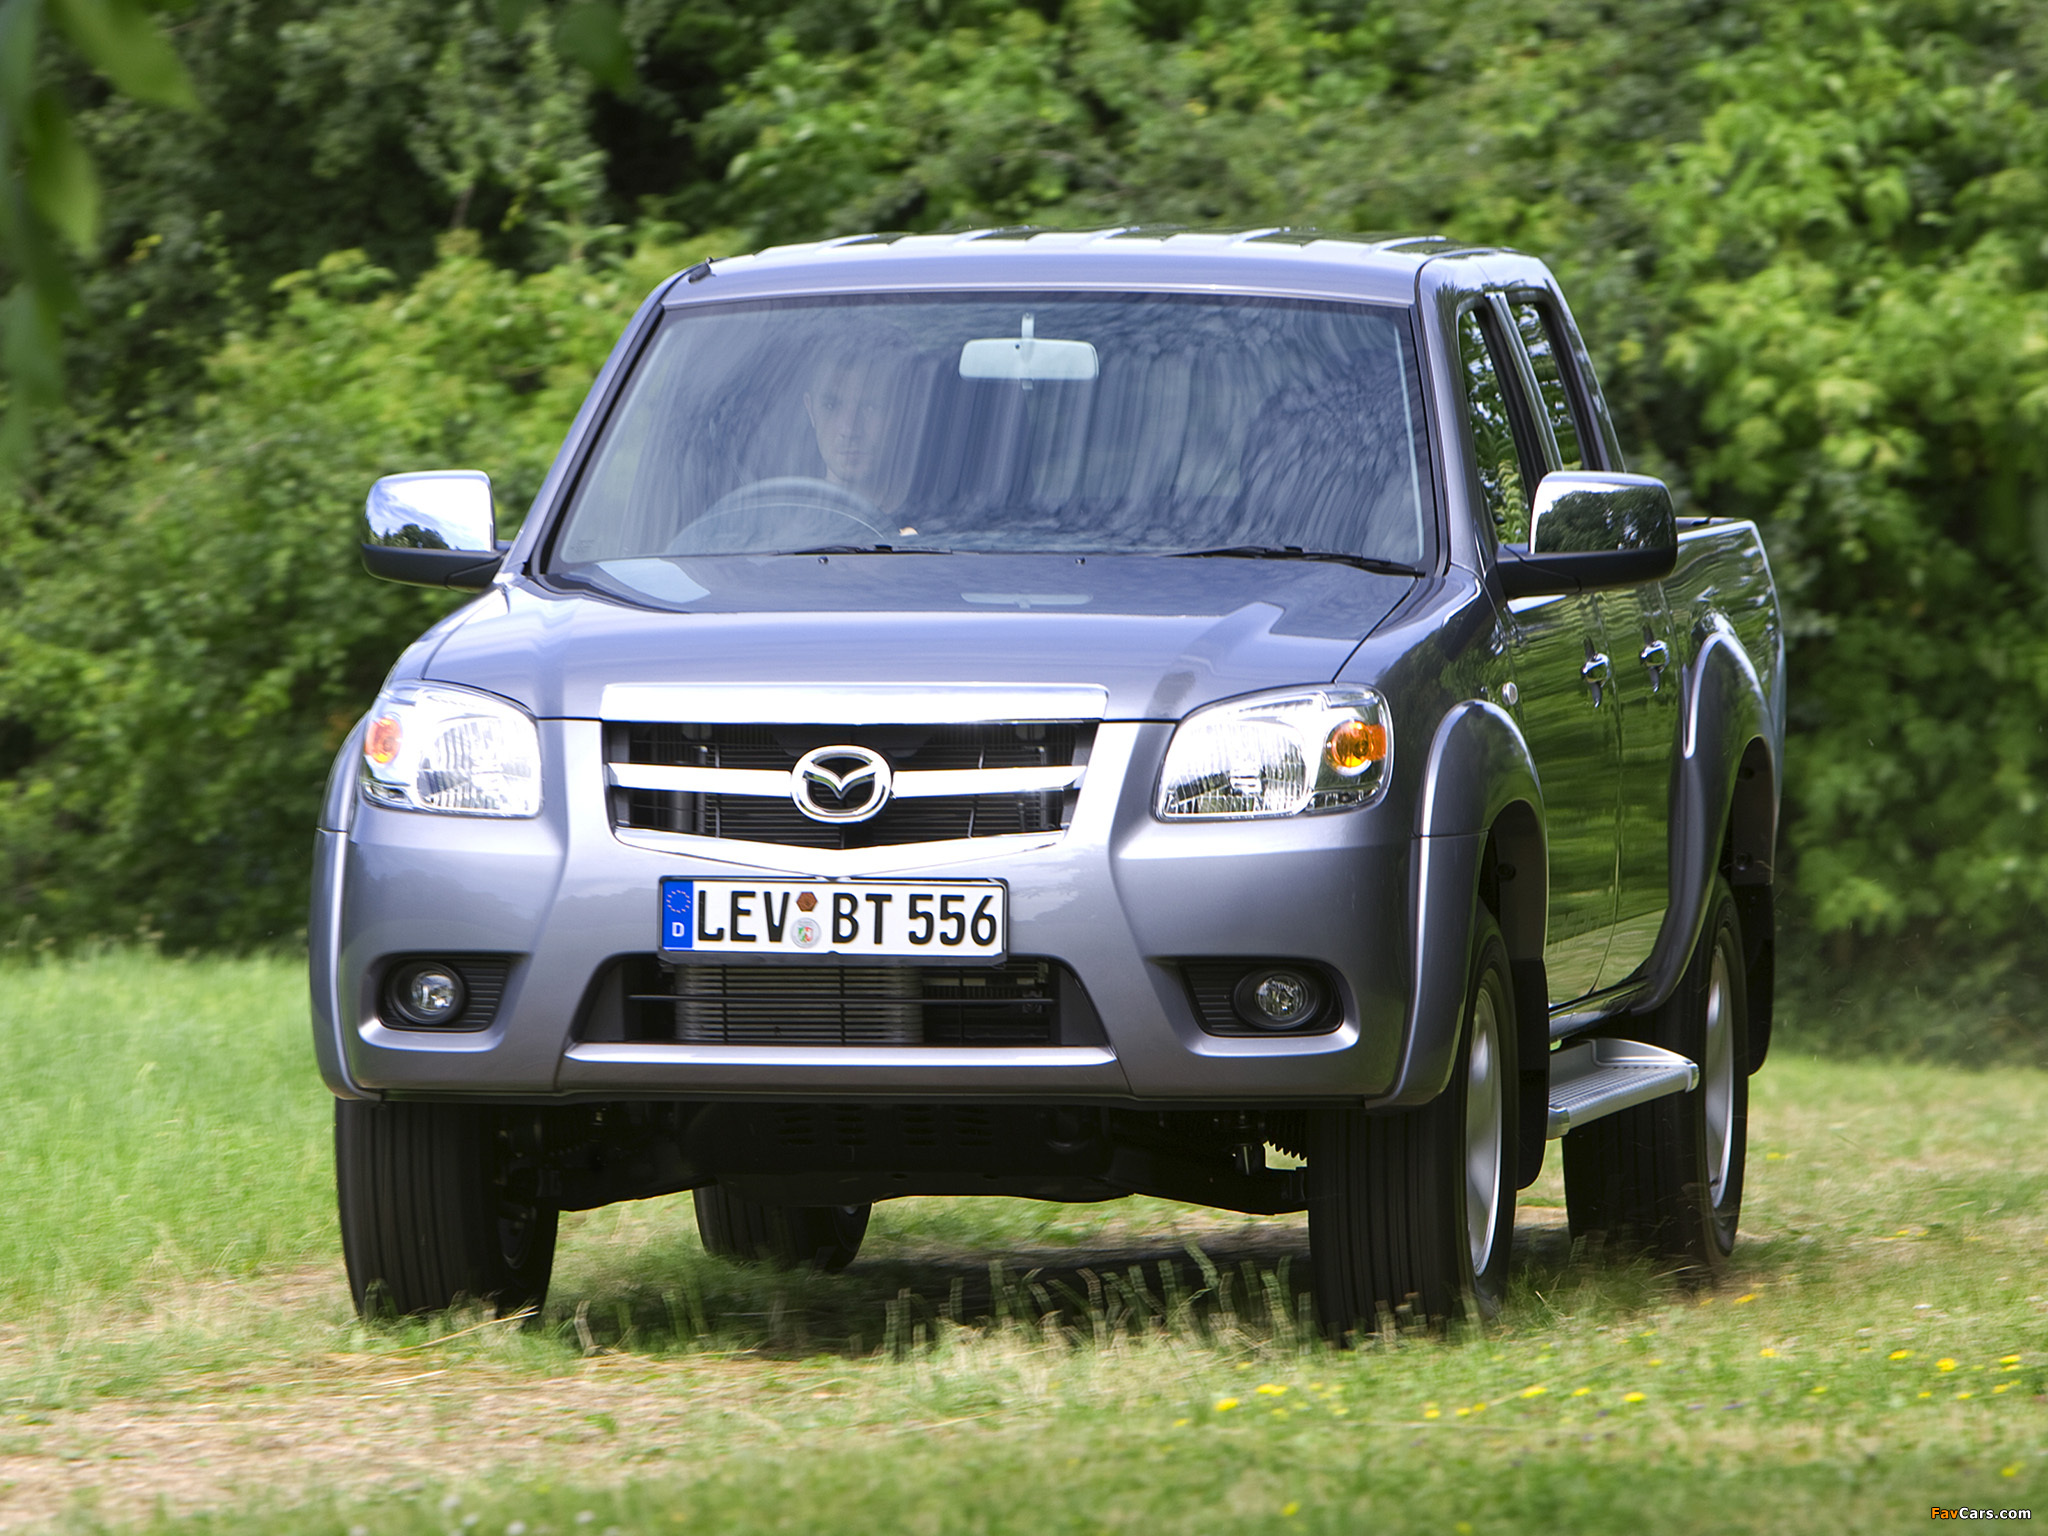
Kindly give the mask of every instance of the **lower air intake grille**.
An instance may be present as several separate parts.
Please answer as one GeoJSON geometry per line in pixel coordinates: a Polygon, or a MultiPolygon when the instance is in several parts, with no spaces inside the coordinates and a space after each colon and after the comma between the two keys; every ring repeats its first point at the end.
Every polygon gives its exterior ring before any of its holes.
{"type": "Polygon", "coordinates": [[[1018,957],[992,968],[934,968],[688,965],[675,967],[669,994],[636,993],[626,999],[649,1022],[659,1006],[673,1014],[673,1039],[680,1043],[810,1046],[1047,1046],[1063,1044],[1062,1022],[1089,1044],[1099,1038],[1099,1029],[1073,975],[1055,961],[1018,957]]]}

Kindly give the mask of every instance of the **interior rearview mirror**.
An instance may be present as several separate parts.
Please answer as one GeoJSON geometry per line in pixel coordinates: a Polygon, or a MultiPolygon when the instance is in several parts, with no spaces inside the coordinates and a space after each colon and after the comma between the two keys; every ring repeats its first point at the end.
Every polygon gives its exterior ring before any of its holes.
{"type": "Polygon", "coordinates": [[[1677,540],[1675,516],[1668,487],[1656,478],[1619,473],[1557,472],[1544,476],[1533,497],[1530,541],[1526,547],[1502,546],[1497,565],[1503,587],[1509,597],[1563,594],[1657,580],[1670,573],[1676,562],[1677,540]]]}
{"type": "Polygon", "coordinates": [[[1035,316],[1025,314],[1017,337],[974,339],[964,343],[958,364],[960,378],[974,380],[1071,382],[1095,380],[1099,373],[1099,358],[1091,342],[1035,337],[1035,316]]]}
{"type": "Polygon", "coordinates": [[[373,486],[366,503],[362,557],[367,570],[382,578],[419,585],[479,589],[489,585],[504,557],[496,542],[493,503],[489,477],[481,472],[462,470],[411,473],[381,477],[373,486]]]}

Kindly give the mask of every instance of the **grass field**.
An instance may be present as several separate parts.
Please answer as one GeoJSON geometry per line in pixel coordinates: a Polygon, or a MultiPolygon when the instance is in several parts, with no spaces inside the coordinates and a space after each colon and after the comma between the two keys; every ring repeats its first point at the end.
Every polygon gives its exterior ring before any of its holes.
{"type": "Polygon", "coordinates": [[[1744,1239],[1724,1283],[1707,1293],[1571,1251],[1555,1167],[1525,1197],[1514,1295],[1499,1323],[1446,1340],[1407,1339],[1330,1352],[1305,1328],[1306,1239],[1300,1218],[1243,1218],[1147,1200],[1074,1208],[1005,1201],[908,1201],[880,1208],[862,1261],[839,1278],[780,1276],[710,1260],[697,1247],[686,1196],[568,1217],[549,1310],[527,1326],[468,1314],[377,1332],[351,1320],[332,1221],[327,1102],[309,1063],[300,970],[276,961],[184,962],[116,953],[86,962],[0,968],[0,1530],[595,1535],[617,1532],[1872,1531],[1922,1527],[1934,1506],[2048,1510],[2048,1073],[1818,1062],[1785,1048],[1756,1081],[1744,1239]]]}

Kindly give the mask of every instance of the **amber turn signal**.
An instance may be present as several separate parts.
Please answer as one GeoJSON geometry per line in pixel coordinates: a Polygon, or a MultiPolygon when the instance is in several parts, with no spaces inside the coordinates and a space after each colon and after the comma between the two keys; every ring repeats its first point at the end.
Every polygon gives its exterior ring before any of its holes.
{"type": "Polygon", "coordinates": [[[400,721],[387,714],[373,721],[366,732],[363,745],[364,756],[370,761],[379,765],[387,765],[398,755],[401,738],[400,721]]]}
{"type": "Polygon", "coordinates": [[[1341,723],[1330,733],[1325,746],[1325,756],[1331,767],[1346,775],[1359,773],[1366,768],[1385,759],[1387,751],[1387,732],[1382,724],[1353,719],[1341,723]]]}

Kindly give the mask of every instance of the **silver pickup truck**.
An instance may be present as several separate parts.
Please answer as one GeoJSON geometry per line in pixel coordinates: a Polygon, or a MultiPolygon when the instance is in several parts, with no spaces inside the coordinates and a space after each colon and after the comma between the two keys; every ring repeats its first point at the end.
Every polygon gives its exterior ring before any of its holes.
{"type": "Polygon", "coordinates": [[[708,1250],[827,1270],[852,1262],[877,1200],[975,1193],[1087,1202],[1141,1193],[1259,1214],[1307,1210],[1316,1300],[1331,1333],[1492,1309],[1504,1291],[1518,1196],[1561,1135],[1571,1228],[1709,1274],[1732,1245],[1743,1188],[1747,1083],[1770,1039],[1773,863],[1785,705],[1780,616],[1763,548],[1749,523],[1677,517],[1662,483],[1628,473],[1584,347],[1551,273],[1530,257],[1442,240],[1134,231],[853,238],[698,264],[659,287],[624,331],[514,540],[497,543],[488,478],[472,471],[392,475],[370,493],[363,560],[379,577],[478,592],[406,651],[340,755],[321,815],[311,926],[314,1044],[335,1098],[339,1213],[356,1304],[403,1314],[471,1297],[520,1308],[546,1292],[560,1211],[690,1190],[708,1250]]]}

